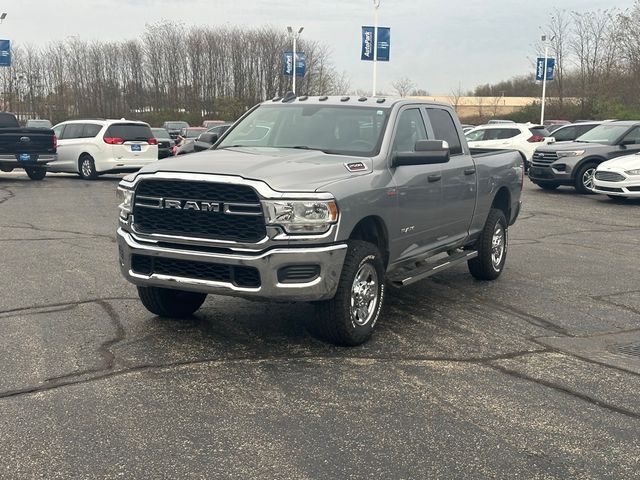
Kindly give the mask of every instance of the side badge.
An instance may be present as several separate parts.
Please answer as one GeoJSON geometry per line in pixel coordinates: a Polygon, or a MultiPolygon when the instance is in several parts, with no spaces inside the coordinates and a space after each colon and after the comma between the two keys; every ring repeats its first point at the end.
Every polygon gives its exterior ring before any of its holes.
{"type": "Polygon", "coordinates": [[[349,163],[345,164],[346,168],[351,172],[358,172],[365,171],[368,169],[366,165],[364,163],[360,162],[351,162],[353,163],[349,163]]]}

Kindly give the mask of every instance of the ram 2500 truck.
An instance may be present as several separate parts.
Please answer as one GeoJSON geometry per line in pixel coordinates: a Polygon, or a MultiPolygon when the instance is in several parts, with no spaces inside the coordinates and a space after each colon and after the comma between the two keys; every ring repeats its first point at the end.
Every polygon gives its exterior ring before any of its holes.
{"type": "Polygon", "coordinates": [[[0,112],[0,170],[4,172],[10,172],[16,168],[23,168],[31,180],[42,180],[46,174],[46,164],[57,159],[57,140],[53,130],[40,128],[21,128],[19,122],[13,114],[5,112],[0,112]]]}
{"type": "Polygon", "coordinates": [[[524,170],[523,157],[516,151],[470,152],[454,111],[449,105],[405,99],[287,96],[262,103],[250,110],[224,134],[212,149],[183,158],[158,161],[123,179],[120,184],[119,227],[117,231],[120,269],[127,280],[137,285],[140,299],[149,311],[160,316],[179,317],[191,315],[202,305],[207,294],[230,295],[279,301],[312,301],[317,305],[318,321],[327,340],[342,345],[358,345],[370,337],[382,310],[386,285],[402,287],[465,261],[472,275],[481,280],[495,280],[503,271],[507,253],[508,228],[518,217],[524,170]]]}

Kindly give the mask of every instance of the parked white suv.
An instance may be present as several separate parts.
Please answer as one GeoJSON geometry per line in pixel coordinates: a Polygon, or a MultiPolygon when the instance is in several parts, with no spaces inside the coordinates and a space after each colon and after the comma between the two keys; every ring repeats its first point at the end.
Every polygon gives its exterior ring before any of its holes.
{"type": "Polygon", "coordinates": [[[494,124],[479,126],[465,133],[470,148],[503,149],[511,149],[520,151],[524,156],[526,160],[525,165],[527,169],[532,159],[533,153],[538,146],[549,143],[551,139],[548,131],[543,126],[528,124],[504,123],[498,123],[494,124]]]}
{"type": "Polygon", "coordinates": [[[114,173],[133,172],[158,159],[158,144],[148,124],[143,122],[122,120],[75,120],[63,122],[54,127],[54,131],[58,139],[58,159],[48,164],[48,170],[54,172],[66,172],[79,174],[83,179],[92,180],[104,173],[114,173]]]}

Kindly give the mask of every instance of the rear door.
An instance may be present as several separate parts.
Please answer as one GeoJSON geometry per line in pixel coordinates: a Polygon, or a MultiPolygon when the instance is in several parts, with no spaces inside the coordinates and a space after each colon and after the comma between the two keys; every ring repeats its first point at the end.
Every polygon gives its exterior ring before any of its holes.
{"type": "Polygon", "coordinates": [[[440,223],[442,230],[438,240],[447,243],[454,243],[467,237],[474,212],[477,193],[477,177],[475,165],[471,155],[463,150],[457,127],[450,113],[445,108],[426,108],[427,115],[433,134],[433,139],[446,141],[449,145],[450,151],[450,162],[440,165],[442,172],[442,189],[443,193],[440,223]]]}
{"type": "Polygon", "coordinates": [[[157,141],[154,137],[149,126],[145,124],[129,122],[124,122],[111,124],[105,133],[105,142],[111,145],[112,158],[119,162],[125,162],[137,163],[141,160],[154,160],[158,158],[158,150],[157,141]]]}

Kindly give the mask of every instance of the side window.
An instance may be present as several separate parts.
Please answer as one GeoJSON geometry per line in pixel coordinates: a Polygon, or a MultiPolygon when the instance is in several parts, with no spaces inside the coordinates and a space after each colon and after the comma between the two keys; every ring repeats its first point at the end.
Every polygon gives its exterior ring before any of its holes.
{"type": "Polygon", "coordinates": [[[432,127],[434,131],[435,140],[445,140],[449,145],[451,155],[462,154],[462,148],[458,132],[452,117],[446,110],[434,108],[429,108],[427,111],[432,127]]]}
{"type": "Polygon", "coordinates": [[[640,127],[636,127],[633,129],[628,133],[627,133],[623,139],[623,142],[629,142],[633,141],[634,144],[640,144],[640,127]]]}
{"type": "Polygon", "coordinates": [[[81,138],[83,129],[83,124],[70,123],[66,125],[64,132],[64,139],[74,139],[81,138]]]}
{"type": "Polygon", "coordinates": [[[552,132],[551,136],[552,136],[558,141],[563,141],[572,140],[584,132],[577,133],[577,127],[566,127],[562,128],[555,132],[552,132]]]}
{"type": "Polygon", "coordinates": [[[423,119],[419,109],[414,108],[403,111],[400,115],[398,121],[398,125],[396,129],[392,152],[413,152],[415,148],[415,142],[428,139],[427,134],[423,119]]]}
{"type": "Polygon", "coordinates": [[[101,125],[93,124],[84,124],[84,127],[82,135],[83,138],[93,138],[99,133],[102,128],[102,126],[101,125]]]}
{"type": "Polygon", "coordinates": [[[497,133],[497,139],[507,139],[512,138],[520,134],[520,131],[516,129],[499,129],[497,133]]]}
{"type": "Polygon", "coordinates": [[[58,140],[63,139],[64,130],[65,130],[64,125],[59,125],[54,128],[54,133],[58,140]]]}
{"type": "Polygon", "coordinates": [[[485,135],[487,131],[486,129],[479,129],[481,130],[477,130],[470,132],[469,131],[466,135],[467,141],[480,141],[485,140],[485,135]]]}

